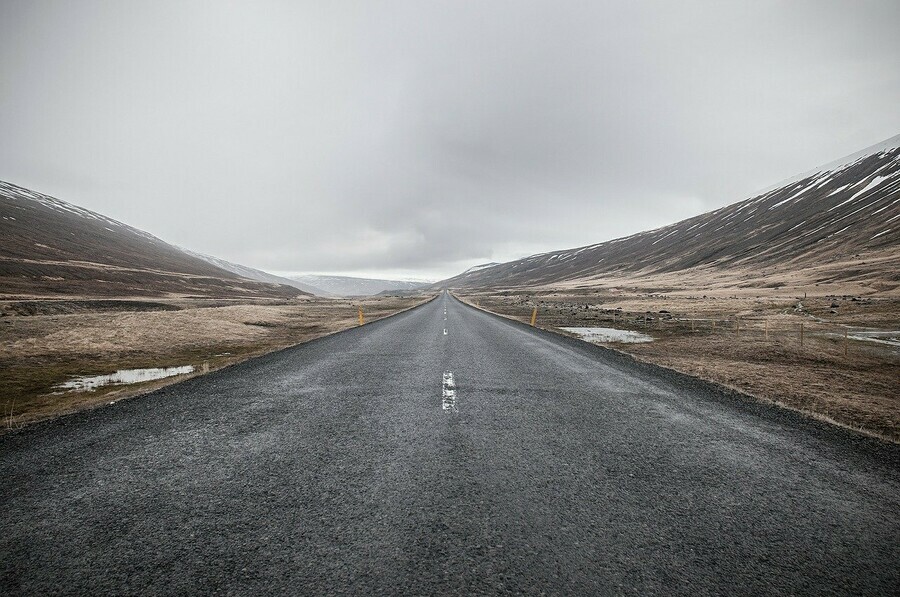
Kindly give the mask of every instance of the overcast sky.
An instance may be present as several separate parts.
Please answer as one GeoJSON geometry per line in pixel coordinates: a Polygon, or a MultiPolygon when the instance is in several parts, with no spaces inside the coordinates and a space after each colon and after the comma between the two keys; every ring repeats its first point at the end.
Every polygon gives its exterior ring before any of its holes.
{"type": "Polygon", "coordinates": [[[0,1],[0,178],[98,211],[186,247],[270,271],[348,273],[441,279],[475,264],[594,243],[670,223],[747,197],[755,190],[900,133],[900,1],[609,2],[517,1],[302,2],[0,1]]]}

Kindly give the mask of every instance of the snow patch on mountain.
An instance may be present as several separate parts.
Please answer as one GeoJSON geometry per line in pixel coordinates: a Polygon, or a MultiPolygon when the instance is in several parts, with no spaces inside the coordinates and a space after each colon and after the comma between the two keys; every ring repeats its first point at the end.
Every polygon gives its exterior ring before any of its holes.
{"type": "MultiPolygon", "coordinates": [[[[73,215],[103,223],[134,234],[154,243],[165,243],[162,240],[142,230],[133,227],[98,213],[62,200],[0,180],[0,194],[10,199],[21,201],[30,201],[50,210],[69,215],[73,215]]],[[[107,227],[110,232],[115,231],[107,227]]]]}
{"type": "MultiPolygon", "coordinates": [[[[836,173],[872,155],[880,153],[888,153],[895,149],[900,148],[900,133],[881,142],[839,159],[817,167],[803,173],[797,175],[766,188],[756,194],[759,195],[780,189],[790,184],[802,181],[820,173],[836,173]]],[[[828,181],[826,180],[821,183],[823,184],[828,181]]]]}
{"type": "Polygon", "coordinates": [[[463,272],[463,274],[467,274],[472,273],[479,271],[498,265],[495,261],[490,263],[482,264],[471,267],[463,272]]]}

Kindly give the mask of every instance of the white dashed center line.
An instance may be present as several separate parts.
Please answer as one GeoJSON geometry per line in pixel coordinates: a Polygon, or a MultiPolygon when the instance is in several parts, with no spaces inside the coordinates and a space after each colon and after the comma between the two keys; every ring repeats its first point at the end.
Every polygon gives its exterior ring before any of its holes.
{"type": "Polygon", "coordinates": [[[442,408],[446,411],[458,412],[456,401],[456,388],[452,372],[447,371],[443,374],[442,401],[442,408]]]}

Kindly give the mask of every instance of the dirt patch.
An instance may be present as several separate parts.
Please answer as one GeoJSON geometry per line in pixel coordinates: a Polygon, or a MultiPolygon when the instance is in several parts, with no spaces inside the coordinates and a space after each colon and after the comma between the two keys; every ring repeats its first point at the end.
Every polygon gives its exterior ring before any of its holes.
{"type": "Polygon", "coordinates": [[[355,301],[320,299],[244,302],[179,299],[151,304],[128,300],[16,301],[0,305],[6,316],[1,318],[0,367],[0,401],[3,428],[14,427],[79,409],[133,396],[184,379],[180,377],[127,386],[106,386],[95,391],[65,392],[55,387],[73,377],[109,374],[118,370],[192,365],[198,375],[256,356],[358,325],[358,308],[362,308],[368,323],[422,303],[431,297],[422,295],[413,297],[374,297],[355,301]],[[38,305],[35,309],[21,307],[23,302],[38,305]],[[34,314],[20,315],[19,310],[34,314]],[[52,314],[37,314],[43,310],[52,314]]]}
{"type": "Polygon", "coordinates": [[[23,316],[46,315],[56,315],[80,313],[128,311],[176,311],[182,309],[177,305],[169,303],[134,300],[119,300],[102,299],[98,300],[35,300],[11,302],[3,305],[2,316],[17,315],[23,316]]]}
{"type": "Polygon", "coordinates": [[[737,294],[698,295],[593,291],[505,291],[497,292],[465,293],[460,298],[493,312],[527,322],[537,307],[537,326],[564,333],[562,327],[608,327],[650,334],[655,341],[641,344],[606,344],[637,358],[725,385],[753,396],[894,441],[900,441],[900,346],[859,339],[873,330],[900,330],[900,298],[845,295],[772,296],[737,294]]]}

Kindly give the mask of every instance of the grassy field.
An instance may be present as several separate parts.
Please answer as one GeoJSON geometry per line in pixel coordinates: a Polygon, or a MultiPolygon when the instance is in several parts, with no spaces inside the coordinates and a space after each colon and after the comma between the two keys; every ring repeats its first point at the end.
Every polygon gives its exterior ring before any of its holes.
{"type": "Polygon", "coordinates": [[[900,346],[889,343],[900,331],[900,300],[890,297],[878,298],[843,295],[796,296],[719,293],[715,295],[663,294],[573,290],[532,292],[520,291],[460,293],[459,297],[486,310],[527,322],[537,307],[537,326],[570,335],[562,327],[604,327],[643,332],[655,338],[653,342],[636,344],[614,343],[606,345],[647,361],[722,384],[759,398],[892,441],[900,441],[900,346]],[[878,342],[861,339],[870,334],[894,331],[878,342]]]}
{"type": "Polygon", "coordinates": [[[147,300],[39,299],[0,301],[0,379],[0,405],[3,409],[3,430],[97,405],[127,398],[250,358],[358,325],[358,308],[362,308],[367,323],[422,303],[430,296],[413,297],[375,297],[357,300],[306,299],[237,301],[198,299],[147,300]],[[91,391],[63,391],[58,385],[75,377],[109,374],[122,369],[187,366],[196,368],[193,374],[130,385],[110,385],[91,391]]]}

